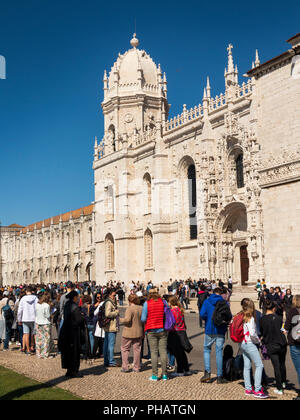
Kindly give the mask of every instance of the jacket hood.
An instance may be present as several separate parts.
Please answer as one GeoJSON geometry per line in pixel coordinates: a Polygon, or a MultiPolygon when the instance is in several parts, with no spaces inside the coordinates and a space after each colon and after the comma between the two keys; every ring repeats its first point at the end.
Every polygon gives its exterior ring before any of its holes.
{"type": "Polygon", "coordinates": [[[25,295],[23,298],[25,302],[31,305],[35,303],[37,301],[37,297],[34,295],[25,295]]]}
{"type": "Polygon", "coordinates": [[[220,301],[224,300],[221,295],[213,294],[209,297],[209,299],[208,300],[210,304],[212,304],[214,306],[216,305],[218,301],[220,301]]]}

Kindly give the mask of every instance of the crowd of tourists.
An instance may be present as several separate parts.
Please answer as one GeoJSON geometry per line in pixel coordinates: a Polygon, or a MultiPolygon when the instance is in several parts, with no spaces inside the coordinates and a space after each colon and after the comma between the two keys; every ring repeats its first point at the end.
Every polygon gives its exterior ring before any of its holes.
{"type": "MultiPolygon", "coordinates": [[[[200,379],[201,383],[211,383],[211,350],[215,346],[218,385],[244,378],[245,395],[263,399],[270,397],[267,391],[268,379],[264,369],[264,360],[271,360],[276,383],[275,394],[282,395],[287,387],[286,359],[288,347],[300,383],[300,295],[293,296],[290,290],[282,290],[278,287],[269,289],[258,282],[257,287],[260,311],[256,309],[254,301],[248,298],[242,299],[240,312],[234,316],[231,311],[232,280],[230,276],[226,285],[220,280],[214,282],[203,279],[196,281],[169,280],[168,285],[156,287],[151,283],[131,282],[128,288],[122,283],[110,283],[104,286],[97,286],[94,282],[20,286],[0,288],[0,339],[3,344],[3,351],[8,351],[13,342],[26,355],[45,359],[60,354],[62,366],[68,378],[81,377],[80,364],[82,359],[92,360],[103,357],[104,366],[108,368],[120,368],[122,373],[141,372],[143,359],[151,361],[152,371],[150,382],[167,381],[171,378],[190,376],[197,372],[191,370],[188,357],[193,347],[188,337],[185,313],[193,296],[197,299],[199,314],[199,327],[204,329],[204,376],[200,379]],[[121,350],[122,365],[115,360],[116,337],[122,325],[121,350]],[[225,347],[226,336],[239,346],[238,356],[233,357],[233,347],[228,343],[225,347]],[[128,304],[123,318],[120,311],[126,300],[128,304]],[[131,349],[133,350],[133,364],[128,363],[131,349]],[[161,377],[158,369],[160,359],[161,377]]],[[[300,398],[299,384],[296,400],[300,398]]]]}

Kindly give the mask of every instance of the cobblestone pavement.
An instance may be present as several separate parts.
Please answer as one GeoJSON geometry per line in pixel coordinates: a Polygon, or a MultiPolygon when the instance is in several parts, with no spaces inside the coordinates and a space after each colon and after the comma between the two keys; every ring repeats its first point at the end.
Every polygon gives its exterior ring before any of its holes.
{"type": "MultiPolygon", "coordinates": [[[[41,360],[33,356],[25,356],[17,350],[6,352],[0,352],[0,365],[13,370],[35,380],[65,389],[85,399],[100,400],[219,400],[233,400],[254,399],[254,397],[245,397],[242,381],[221,385],[217,385],[215,381],[210,384],[201,384],[200,380],[202,373],[200,372],[190,377],[176,378],[165,382],[151,383],[148,379],[151,374],[151,366],[149,362],[140,374],[133,373],[125,374],[121,373],[119,368],[104,369],[102,359],[91,365],[82,362],[80,369],[85,378],[67,380],[64,376],[65,371],[62,370],[59,356],[54,359],[41,360]]],[[[286,391],[284,395],[279,397],[273,394],[273,389],[269,389],[272,400],[291,400],[296,394],[292,391],[286,391]]],[[[26,393],[26,388],[22,391],[26,393]]]]}
{"type": "MultiPolygon", "coordinates": [[[[41,360],[34,356],[25,356],[16,348],[7,352],[0,351],[0,365],[8,368],[43,383],[63,388],[85,399],[100,400],[180,400],[241,400],[256,399],[244,395],[243,380],[223,385],[217,385],[215,380],[209,384],[201,384],[200,379],[203,374],[203,331],[199,327],[198,313],[186,313],[186,319],[188,330],[188,334],[194,347],[193,351],[188,357],[193,369],[199,372],[190,377],[177,378],[164,382],[152,383],[148,379],[151,375],[151,362],[144,361],[144,366],[142,372],[125,374],[120,372],[121,368],[113,368],[105,369],[103,365],[103,359],[98,360],[92,365],[81,361],[81,372],[85,378],[66,380],[65,371],[61,369],[61,363],[60,356],[47,360],[41,360]]],[[[274,386],[270,386],[269,390],[270,400],[291,400],[297,395],[293,389],[286,390],[283,396],[274,395],[274,386]]],[[[288,354],[287,361],[287,370],[291,389],[296,382],[296,374],[288,354]]],[[[272,367],[270,362],[264,362],[267,374],[271,379],[274,375],[272,367]]],[[[212,350],[212,372],[216,372],[215,354],[212,350]]],[[[121,334],[118,334],[116,345],[116,352],[120,351],[120,340],[121,334]]],[[[120,362],[120,355],[116,355],[116,360],[120,362]]],[[[193,303],[192,312],[196,309],[193,303]]],[[[233,346],[235,351],[237,346],[233,346]]]]}

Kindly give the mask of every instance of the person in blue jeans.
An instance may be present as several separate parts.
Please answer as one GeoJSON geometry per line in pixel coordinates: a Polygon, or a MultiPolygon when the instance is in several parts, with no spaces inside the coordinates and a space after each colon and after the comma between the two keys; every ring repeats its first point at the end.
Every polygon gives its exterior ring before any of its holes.
{"type": "Polygon", "coordinates": [[[215,325],[212,319],[213,314],[215,310],[216,304],[223,301],[225,302],[221,295],[223,290],[219,288],[215,288],[214,292],[209,298],[205,300],[201,308],[200,316],[205,322],[204,354],[205,373],[201,380],[202,383],[206,383],[211,381],[211,350],[213,345],[215,344],[217,369],[217,384],[223,384],[228,382],[223,378],[223,349],[225,341],[225,336],[227,329],[227,325],[222,326],[220,327],[215,325]]]}
{"type": "Polygon", "coordinates": [[[290,351],[291,358],[298,376],[298,386],[299,386],[297,391],[298,395],[294,400],[300,400],[300,342],[293,340],[292,332],[293,328],[297,326],[300,322],[300,295],[294,295],[292,302],[292,306],[290,310],[287,314],[286,323],[285,321],[284,329],[287,335],[287,339],[290,351]]]}
{"type": "Polygon", "coordinates": [[[105,301],[103,305],[105,306],[105,317],[111,320],[108,325],[104,327],[105,335],[103,351],[104,357],[104,365],[107,367],[118,367],[118,365],[114,358],[114,349],[116,341],[116,336],[119,329],[119,312],[117,304],[116,297],[117,293],[115,289],[111,289],[106,292],[108,297],[105,301]]]}
{"type": "Polygon", "coordinates": [[[81,309],[85,319],[89,338],[89,343],[85,344],[86,345],[90,344],[89,345],[89,349],[85,349],[87,350],[87,356],[92,357],[94,345],[94,331],[95,327],[94,322],[94,314],[95,308],[93,304],[92,306],[92,299],[90,295],[86,295],[83,299],[84,303],[81,309]]]}

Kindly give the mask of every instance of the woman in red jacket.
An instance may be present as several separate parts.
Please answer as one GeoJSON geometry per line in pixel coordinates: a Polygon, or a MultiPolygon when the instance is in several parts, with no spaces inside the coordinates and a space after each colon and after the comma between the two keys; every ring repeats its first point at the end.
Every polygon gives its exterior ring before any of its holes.
{"type": "Polygon", "coordinates": [[[162,373],[162,378],[164,381],[168,380],[167,371],[167,341],[168,333],[164,329],[164,308],[167,303],[163,300],[155,289],[149,291],[149,296],[143,307],[142,316],[141,321],[145,323],[145,332],[147,335],[151,353],[152,369],[152,377],[148,378],[152,381],[158,381],[158,351],[160,355],[162,373]]]}

